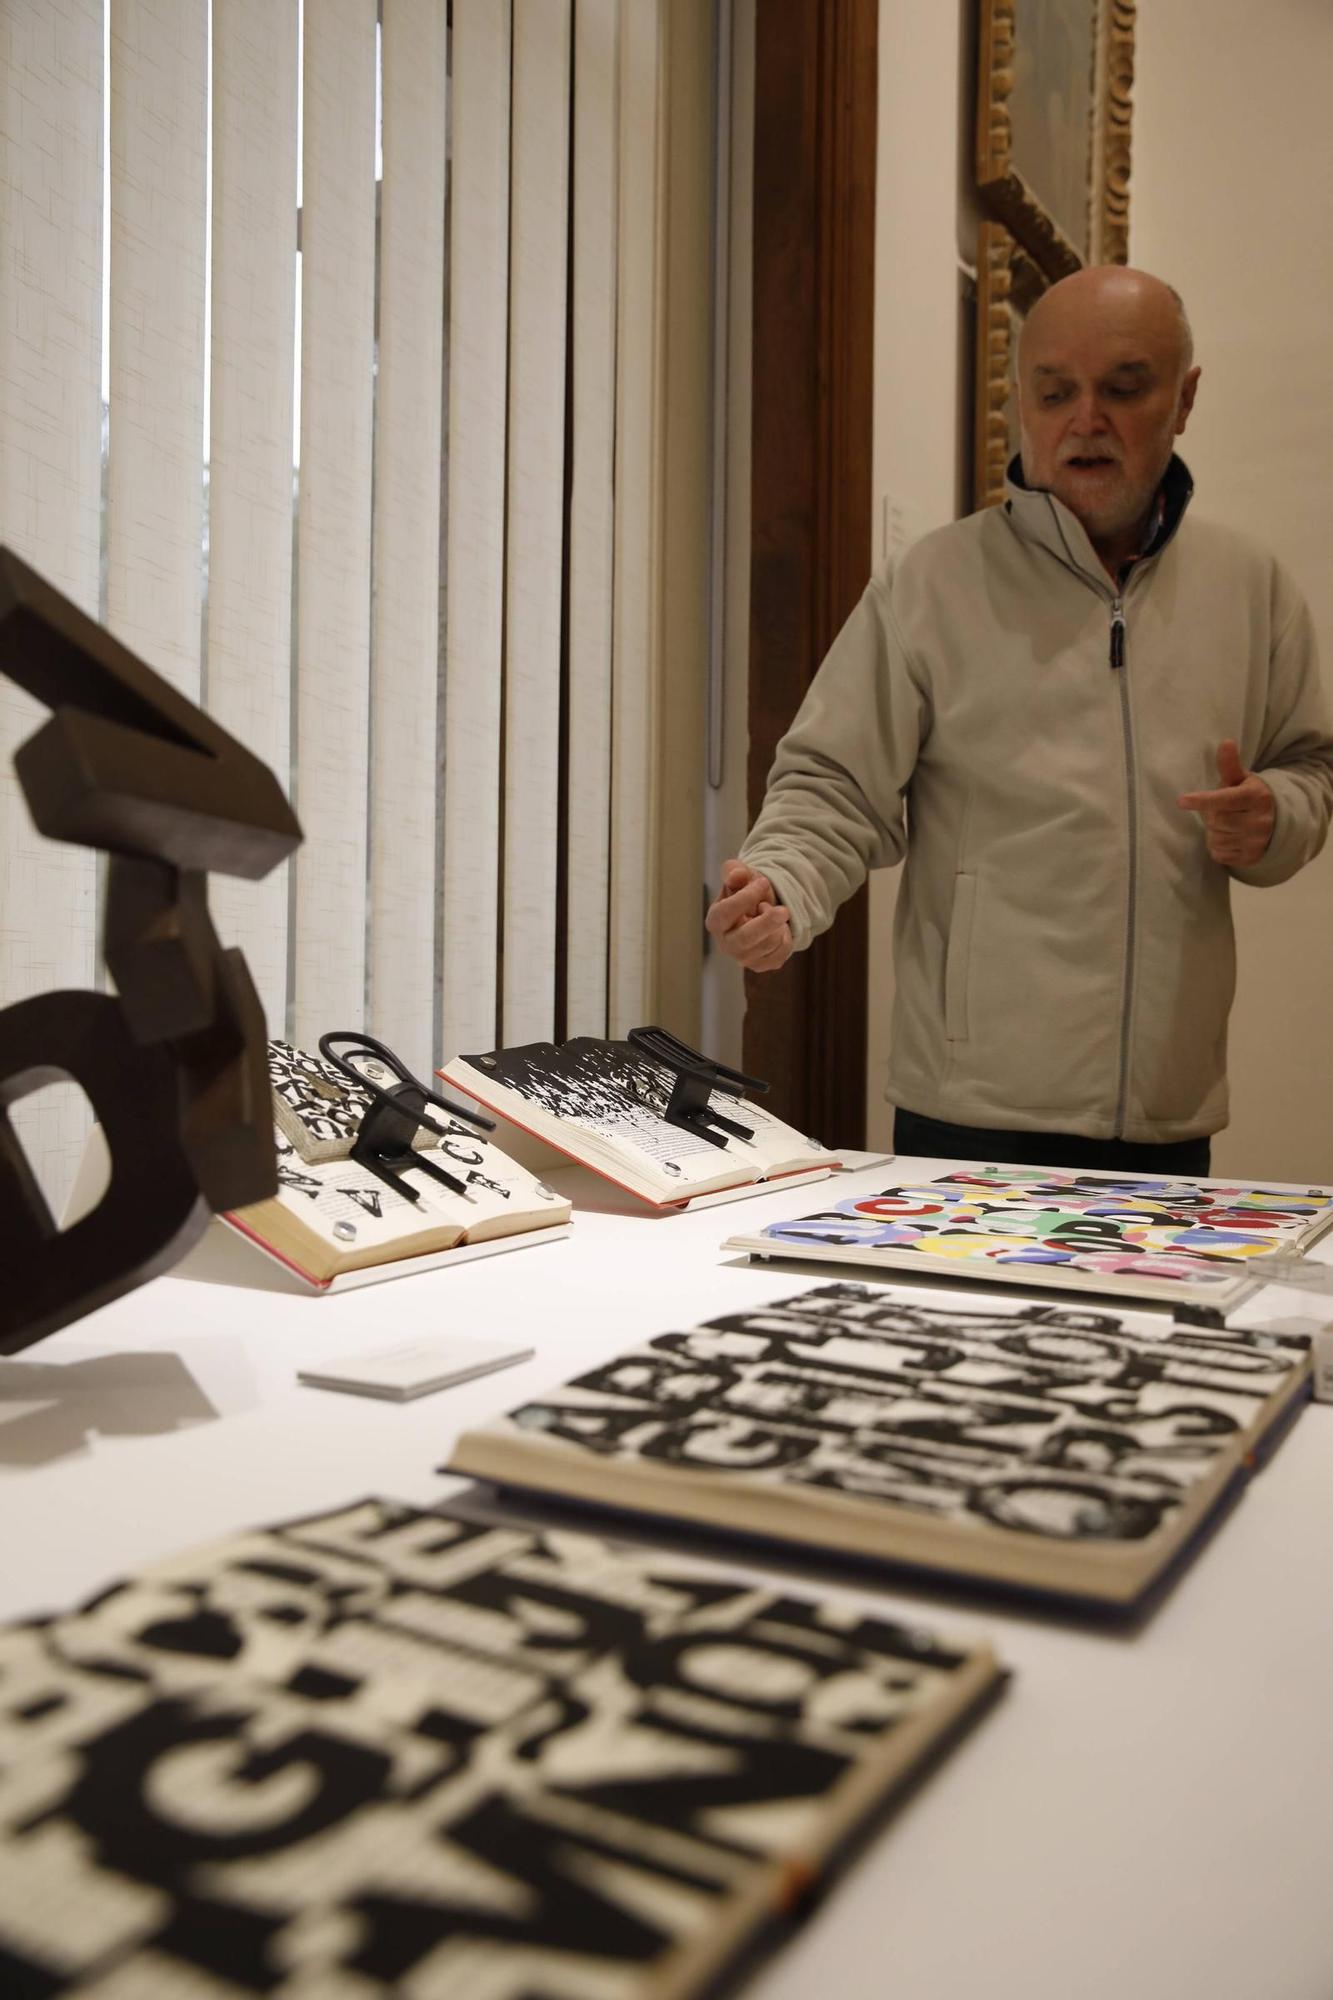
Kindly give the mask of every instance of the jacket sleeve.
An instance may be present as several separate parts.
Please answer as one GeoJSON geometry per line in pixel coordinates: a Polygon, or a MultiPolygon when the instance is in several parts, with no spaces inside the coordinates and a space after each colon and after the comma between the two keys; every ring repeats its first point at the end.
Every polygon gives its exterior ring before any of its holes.
{"type": "Polygon", "coordinates": [[[929,706],[919,673],[910,660],[893,616],[889,578],[871,580],[819,669],[789,730],[779,743],[759,817],[741,849],[741,859],[768,876],[791,914],[794,945],[799,949],[829,926],[839,905],[857,890],[869,869],[898,863],[906,849],[904,794],[929,725],[929,706]]]}
{"type": "Polygon", "coordinates": [[[1321,686],[1316,639],[1308,607],[1289,579],[1281,577],[1286,612],[1271,657],[1263,742],[1252,764],[1273,792],[1277,816],[1268,847],[1258,863],[1230,871],[1238,881],[1260,888],[1286,881],[1317,855],[1324,843],[1333,806],[1333,740],[1321,686]]]}

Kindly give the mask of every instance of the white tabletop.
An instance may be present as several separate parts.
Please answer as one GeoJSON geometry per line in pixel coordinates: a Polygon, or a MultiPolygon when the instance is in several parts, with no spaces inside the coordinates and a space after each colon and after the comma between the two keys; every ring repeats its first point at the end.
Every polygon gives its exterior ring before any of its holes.
{"type": "MultiPolygon", "coordinates": [[[[938,1588],[834,1584],[881,1612],[992,1639],[1016,1677],[1000,1702],[875,1839],[804,1928],[746,1987],[747,2000],[976,2000],[1330,2000],[1333,1973],[1333,1407],[1312,1406],[1146,1625],[1121,1633],[938,1588]]],[[[143,1562],[238,1529],[333,1507],[369,1492],[432,1505],[462,1485],[438,1476],[456,1432],[652,1334],[806,1289],[819,1279],[723,1257],[723,1236],[816,1207],[828,1189],[800,1186],[724,1207],[665,1217],[581,1210],[569,1240],[334,1296],[308,1299],[183,1276],[163,1278],[0,1365],[0,1617],[64,1608],[143,1562]],[[298,1385],[296,1368],[408,1337],[452,1333],[508,1337],[537,1349],[533,1361],[403,1406],[298,1385]]],[[[1246,1319],[1333,1313],[1333,1301],[1271,1289],[1243,1311],[1246,1319]]],[[[839,1199],[883,1181],[882,1167],[840,1180],[839,1199]]],[[[826,1582],[816,1561],[783,1572],[794,1585],[826,1582]]]]}

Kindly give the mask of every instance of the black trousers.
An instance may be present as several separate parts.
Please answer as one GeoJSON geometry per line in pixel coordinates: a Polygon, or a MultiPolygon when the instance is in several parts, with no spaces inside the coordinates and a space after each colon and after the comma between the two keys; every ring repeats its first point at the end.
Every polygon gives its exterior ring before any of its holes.
{"type": "Polygon", "coordinates": [[[1076,1134],[1005,1130],[954,1125],[897,1108],[894,1119],[894,1150],[907,1155],[1117,1172],[1156,1173],[1197,1177],[1210,1174],[1211,1149],[1209,1137],[1160,1144],[1096,1139],[1076,1134]]]}

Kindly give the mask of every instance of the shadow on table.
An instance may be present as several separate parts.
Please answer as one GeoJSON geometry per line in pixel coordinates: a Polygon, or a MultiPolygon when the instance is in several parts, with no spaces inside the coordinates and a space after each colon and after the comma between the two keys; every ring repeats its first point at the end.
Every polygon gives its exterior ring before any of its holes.
{"type": "Polygon", "coordinates": [[[215,1220],[171,1273],[174,1278],[316,1300],[321,1294],[220,1220],[215,1220]]]}
{"type": "Polygon", "coordinates": [[[219,1412],[177,1353],[145,1350],[54,1364],[20,1360],[0,1360],[0,1466],[34,1467],[89,1450],[96,1438],[152,1436],[216,1419],[219,1412]]]}

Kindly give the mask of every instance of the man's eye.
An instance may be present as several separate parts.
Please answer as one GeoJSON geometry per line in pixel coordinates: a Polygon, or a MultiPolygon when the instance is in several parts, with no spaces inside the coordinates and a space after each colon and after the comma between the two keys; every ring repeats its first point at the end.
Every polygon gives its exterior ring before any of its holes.
{"type": "Polygon", "coordinates": [[[1041,393],[1040,402],[1043,407],[1054,407],[1066,400],[1067,392],[1063,390],[1049,390],[1041,393]]]}

